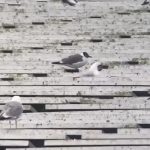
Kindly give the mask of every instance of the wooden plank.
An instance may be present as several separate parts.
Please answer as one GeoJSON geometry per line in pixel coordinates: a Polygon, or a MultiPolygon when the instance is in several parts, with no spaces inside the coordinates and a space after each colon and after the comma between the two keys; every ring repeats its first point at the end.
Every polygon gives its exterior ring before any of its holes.
{"type": "MultiPolygon", "coordinates": [[[[29,66],[26,66],[25,64],[21,66],[12,66],[2,65],[4,66],[0,69],[0,73],[4,74],[17,73],[21,74],[24,73],[47,73],[51,75],[52,77],[57,75],[58,76],[62,76],[62,72],[64,72],[63,67],[64,66],[52,65],[40,65],[37,67],[27,65],[29,66]],[[15,68],[15,72],[14,70],[13,68],[15,68]]],[[[113,64],[110,64],[108,69],[102,70],[102,72],[104,75],[108,74],[108,76],[112,75],[112,77],[116,75],[117,74],[121,76],[121,74],[129,75],[130,74],[145,74],[149,74],[149,65],[116,65],[112,63],[113,64]]],[[[72,77],[72,74],[70,73],[64,73],[66,77],[67,75],[72,77]]],[[[80,69],[83,70],[83,69],[84,68],[80,69]]]]}
{"type": "Polygon", "coordinates": [[[52,140],[54,141],[49,140],[45,140],[45,146],[94,146],[99,145],[97,146],[104,145],[102,146],[107,145],[128,145],[126,146],[133,145],[138,145],[136,146],[140,145],[138,146],[143,145],[143,146],[146,145],[150,145],[150,140],[148,139],[140,140],[142,139],[137,140],[139,139],[134,139],[130,140],[66,140],[68,141],[64,140],[52,140]]]}
{"type": "MultiPolygon", "coordinates": [[[[79,86],[84,85],[88,86],[93,85],[113,85],[144,85],[150,85],[150,81],[148,78],[146,81],[146,77],[144,78],[145,77],[140,78],[140,76],[136,78],[134,76],[128,77],[115,77],[117,76],[111,77],[112,76],[106,77],[98,77],[100,76],[92,77],[82,77],[82,76],[78,78],[73,78],[76,76],[81,76],[79,75],[72,75],[72,77],[71,78],[71,73],[70,76],[66,77],[67,76],[61,77],[29,77],[25,78],[21,77],[21,79],[19,76],[14,78],[2,78],[1,85],[20,85],[20,86],[24,85],[29,86],[36,85],[40,86],[45,85],[45,86],[49,85],[81,85],[79,86]],[[12,81],[8,79],[13,79],[12,81]]],[[[100,75],[103,75],[103,72],[101,72],[102,74],[100,75]]]]}
{"type": "MultiPolygon", "coordinates": [[[[18,121],[18,128],[87,128],[114,128],[133,127],[137,127],[138,124],[150,124],[150,117],[149,119],[150,114],[149,110],[101,110],[97,111],[78,111],[56,112],[26,113],[22,114],[22,115],[18,121]]],[[[1,121],[0,127],[3,128],[10,128],[8,121],[1,121]]],[[[12,122],[12,127],[16,127],[13,121],[12,122]]]]}
{"type": "Polygon", "coordinates": [[[147,129],[141,129],[141,132],[134,132],[136,133],[131,132],[125,132],[127,131],[132,130],[130,131],[139,130],[137,129],[121,129],[119,130],[126,131],[123,133],[102,133],[102,130],[104,129],[92,130],[89,129],[85,130],[72,130],[64,129],[66,130],[50,129],[16,129],[18,130],[10,129],[2,129],[0,132],[1,133],[0,138],[2,140],[15,140],[13,139],[22,140],[28,140],[30,139],[35,140],[39,139],[40,140],[50,139],[51,140],[66,140],[66,141],[72,138],[73,139],[84,140],[120,140],[127,139],[125,140],[132,139],[150,139],[149,130],[147,129]]]}
{"type": "MultiPolygon", "coordinates": [[[[24,39],[18,39],[18,37],[20,34],[20,37],[22,33],[21,31],[18,36],[17,34],[16,36],[14,32],[14,36],[9,35],[9,36],[14,37],[14,45],[6,44],[11,40],[6,37],[4,38],[6,39],[2,39],[3,36],[7,36],[5,35],[1,35],[0,38],[3,41],[0,41],[1,46],[2,44],[3,49],[11,49],[15,52],[22,52],[22,50],[26,51],[26,49],[28,49],[27,51],[38,53],[38,51],[42,51],[40,49],[35,52],[35,48],[37,47],[41,47],[47,51],[42,50],[44,51],[40,54],[51,52],[55,53],[57,52],[61,53],[61,48],[63,53],[64,53],[68,51],[68,49],[72,49],[69,53],[69,54],[74,50],[77,52],[75,53],[81,52],[82,49],[88,51],[86,52],[90,52],[90,49],[93,49],[94,52],[98,54],[99,47],[101,47],[101,48],[100,52],[107,53],[108,51],[113,52],[117,51],[119,56],[119,51],[120,49],[120,53],[129,53],[130,50],[131,53],[136,53],[137,50],[137,56],[139,52],[140,53],[142,54],[142,53],[138,51],[142,49],[145,51],[148,51],[149,41],[148,43],[149,39],[148,37],[138,36],[142,38],[135,38],[125,39],[117,38],[118,34],[112,36],[108,34],[110,37],[109,41],[106,41],[99,43],[98,44],[89,42],[92,38],[97,38],[97,35],[95,34],[91,37],[84,35],[82,35],[77,38],[76,36],[58,35],[53,35],[50,39],[49,35],[50,37],[49,33],[47,36],[45,35],[40,35],[43,33],[40,33],[34,36],[25,36],[26,40],[25,40],[22,42],[20,41],[24,39]],[[61,46],[62,41],[63,42],[72,42],[73,44],[67,48],[67,46],[61,46]],[[138,41],[139,43],[136,47],[134,46],[138,41]],[[111,44],[110,45],[108,48],[107,43],[111,44]],[[111,42],[111,40],[113,40],[116,42],[111,42]],[[127,50],[127,52],[126,52],[122,50],[127,50]],[[106,51],[105,51],[102,49],[106,49],[106,51]],[[66,51],[64,50],[66,47],[66,51]],[[133,52],[131,52],[132,50],[133,48],[133,52]],[[36,40],[33,39],[37,38],[36,39],[36,40]],[[42,36],[42,40],[41,37],[41,36],[42,36]],[[115,47],[115,51],[114,49],[115,47]]],[[[105,39],[105,35],[101,35],[101,39],[105,39]]]]}
{"type": "MultiPolygon", "coordinates": [[[[103,132],[100,130],[95,131],[93,130],[59,130],[43,129],[16,129],[18,130],[10,129],[3,129],[1,130],[0,131],[0,139],[10,139],[12,140],[17,139],[21,140],[22,139],[26,140],[25,139],[29,140],[27,139],[33,139],[31,140],[38,139],[40,140],[45,139],[67,139],[67,135],[79,135],[79,136],[81,135],[83,139],[89,138],[88,137],[89,133],[91,135],[95,134],[96,135],[100,134],[103,132]]],[[[142,139],[142,136],[141,137],[142,139]]]]}
{"type": "MultiPolygon", "coordinates": [[[[10,78],[13,80],[33,80],[37,79],[37,83],[40,79],[41,81],[43,78],[48,81],[49,78],[50,82],[52,80],[57,80],[61,81],[61,78],[67,82],[67,80],[74,82],[76,81],[81,82],[86,81],[88,78],[90,82],[90,77],[81,77],[78,79],[74,79],[73,81],[73,77],[77,77],[81,75],[87,71],[87,70],[82,69],[79,73],[70,73],[64,72],[66,73],[62,74],[63,69],[58,67],[60,66],[56,66],[56,68],[52,68],[53,70],[56,69],[56,71],[50,72],[43,72],[42,70],[38,72],[24,73],[15,73],[17,72],[9,73],[1,73],[0,76],[0,80],[5,81],[10,78]],[[39,78],[34,78],[37,77],[39,78]]],[[[110,80],[120,79],[121,80],[132,80],[139,81],[144,79],[142,78],[146,78],[150,75],[149,70],[146,69],[138,72],[137,68],[136,71],[131,68],[131,70],[125,68],[128,66],[125,67],[121,66],[116,66],[112,63],[109,67],[108,69],[103,69],[98,76],[92,78],[94,79],[91,80],[96,81],[104,81],[108,78],[110,78],[110,80]],[[128,72],[125,72],[126,71],[128,72]]],[[[149,81],[149,79],[145,80],[148,81],[149,81]]],[[[37,71],[36,69],[35,71],[37,71]]]]}
{"type": "Polygon", "coordinates": [[[128,149],[133,150],[149,150],[150,146],[89,146],[91,147],[87,146],[89,147],[85,146],[81,146],[83,147],[52,147],[44,148],[46,147],[40,148],[16,148],[18,149],[14,148],[8,148],[5,150],[92,150],[90,149],[95,150],[100,150],[98,149],[105,150],[130,150],[128,149]]]}
{"type": "Polygon", "coordinates": [[[112,86],[74,86],[73,90],[72,91],[72,86],[1,86],[0,89],[0,95],[20,95],[38,95],[36,96],[43,95],[58,95],[56,96],[65,95],[75,95],[82,96],[80,95],[87,96],[89,95],[94,96],[101,96],[105,95],[109,96],[134,96],[136,91],[139,92],[145,91],[148,94],[150,88],[145,86],[116,86],[112,88],[112,86]]]}
{"type": "Polygon", "coordinates": [[[24,147],[30,146],[29,145],[29,141],[25,140],[0,140],[0,146],[9,146],[14,147],[12,146],[17,147],[25,146],[24,147]]]}
{"type": "Polygon", "coordinates": [[[137,134],[142,134],[140,135],[145,134],[149,134],[150,130],[145,128],[121,128],[117,130],[117,133],[120,134],[132,135],[137,134]]]}
{"type": "MultiPolygon", "coordinates": [[[[85,104],[89,104],[95,106],[96,103],[100,108],[101,109],[145,109],[145,110],[150,108],[150,104],[149,97],[122,97],[98,98],[90,97],[92,98],[86,97],[82,97],[82,96],[80,97],[21,97],[22,101],[22,103],[26,105],[33,104],[39,104],[49,105],[45,108],[50,109],[51,106],[53,108],[57,106],[64,106],[65,108],[65,105],[69,106],[69,104],[74,107],[72,108],[71,106],[70,109],[78,109],[75,107],[80,107],[80,105],[82,106],[85,104]]],[[[11,100],[11,98],[9,97],[1,97],[0,102],[0,104],[4,104],[3,105],[7,102],[11,100]]],[[[89,105],[84,105],[87,106],[85,109],[88,107],[89,109],[89,105]]]]}
{"type": "MultiPolygon", "coordinates": [[[[51,66],[41,65],[37,67],[31,66],[24,66],[26,65],[20,66],[10,66],[2,65],[4,66],[0,68],[0,73],[51,73],[52,75],[56,75],[57,73],[57,75],[61,73],[62,75],[63,71],[64,73],[63,66],[51,66]],[[14,67],[15,69],[15,71],[11,68],[14,67]]],[[[115,65],[111,64],[113,65],[109,65],[110,69],[109,67],[107,71],[106,69],[106,72],[110,72],[114,73],[118,72],[118,74],[124,73],[126,69],[126,73],[124,74],[131,74],[129,73],[135,74],[133,73],[138,73],[138,69],[139,70],[139,74],[142,73],[149,73],[149,70],[148,65],[143,66],[137,65],[138,66],[128,65],[124,67],[125,66],[119,66],[115,65]]],[[[102,70],[102,73],[106,73],[105,72],[105,70],[102,70]]],[[[67,74],[66,72],[65,74],[67,74]]]]}
{"type": "Polygon", "coordinates": [[[45,107],[45,109],[50,111],[57,110],[57,111],[64,110],[75,110],[73,111],[78,110],[95,110],[110,109],[108,110],[113,109],[113,110],[116,109],[130,109],[135,110],[133,109],[138,110],[143,109],[145,110],[150,108],[144,108],[149,106],[147,104],[146,107],[144,103],[143,105],[145,106],[142,106],[142,104],[137,104],[139,103],[130,104],[130,102],[127,106],[127,104],[123,104],[121,105],[120,103],[115,105],[107,104],[47,104],[45,107]]]}
{"type": "MultiPolygon", "coordinates": [[[[27,61],[31,61],[31,57],[33,62],[34,61],[38,61],[38,58],[42,54],[53,55],[55,59],[59,57],[60,58],[65,57],[72,54],[73,52],[80,53],[82,52],[81,49],[83,46],[89,54],[92,47],[93,48],[93,56],[94,58],[99,56],[101,54],[103,55],[102,60],[103,61],[111,61],[109,60],[105,60],[106,58],[106,56],[108,56],[112,59],[109,53],[113,54],[113,56],[118,56],[120,55],[123,60],[127,60],[131,57],[135,54],[135,57],[133,58],[141,58],[137,56],[144,54],[143,57],[144,59],[144,55],[147,58],[145,55],[150,53],[148,49],[149,43],[146,42],[147,38],[144,39],[141,39],[141,41],[138,41],[134,39],[129,40],[131,41],[126,40],[122,40],[116,39],[116,42],[113,43],[109,42],[110,46],[106,48],[106,44],[105,40],[104,42],[100,44],[89,42],[88,39],[82,42],[80,41],[75,41],[71,43],[73,44],[72,46],[61,46],[59,42],[57,46],[55,43],[45,45],[37,46],[36,48],[36,46],[28,45],[28,47],[23,46],[25,45],[20,45],[16,43],[10,47],[7,45],[3,43],[3,48],[0,48],[0,56],[4,56],[2,57],[6,59],[4,60],[14,60],[14,58],[8,56],[1,53],[8,53],[7,51],[9,50],[12,54],[11,56],[14,54],[12,53],[17,54],[16,59],[21,61],[23,60],[27,61]],[[135,48],[131,49],[136,42],[139,42],[139,45],[135,48]],[[37,58],[32,58],[32,54],[33,55],[38,54],[37,56],[37,58]],[[24,53],[27,55],[21,58],[21,54],[24,53]],[[97,51],[99,47],[103,48],[99,50],[99,53],[97,53],[97,51]],[[127,57],[127,58],[122,58],[124,53],[127,57]],[[128,43],[128,45],[127,46],[127,42],[131,42],[132,40],[132,43],[128,43]],[[75,43],[78,43],[78,45],[74,45],[74,42],[75,43]],[[141,52],[142,46],[144,47],[142,51],[141,52]],[[123,44],[124,41],[124,47],[122,46],[123,44]],[[114,47],[117,49],[112,49],[114,47]],[[102,50],[105,48],[105,51],[102,50]],[[144,42],[144,46],[143,44],[144,42]]],[[[49,60],[48,57],[44,56],[47,57],[44,59],[42,56],[41,59],[39,61],[43,60],[49,60]]],[[[114,61],[116,61],[115,58],[114,61]]]]}
{"type": "MultiPolygon", "coordinates": [[[[138,77],[133,76],[135,75],[129,77],[105,76],[101,77],[103,74],[103,72],[100,73],[102,73],[101,76],[91,77],[85,77],[73,78],[80,75],[76,74],[75,76],[73,73],[71,77],[71,73],[68,77],[66,75],[61,77],[45,77],[45,76],[41,77],[20,77],[20,75],[13,77],[10,75],[11,77],[5,77],[0,78],[1,82],[1,85],[29,85],[27,86],[36,85],[40,85],[38,86],[47,85],[81,85],[88,85],[86,86],[95,85],[150,85],[150,83],[149,79],[145,80],[148,75],[145,76],[145,78],[143,77],[140,78],[140,74],[138,77]]],[[[47,74],[44,75],[48,76],[47,75],[47,74]]]]}
{"type": "MultiPolygon", "coordinates": [[[[21,58],[21,54],[19,53],[26,53],[26,56],[22,57],[23,59],[27,59],[30,55],[35,54],[35,53],[39,55],[40,54],[50,54],[50,53],[54,55],[56,57],[54,54],[58,53],[57,54],[57,58],[59,55],[61,58],[60,54],[66,56],[73,53],[73,52],[80,53],[81,51],[81,49],[85,50],[90,53],[92,48],[94,57],[97,55],[100,55],[101,52],[103,55],[108,53],[129,54],[134,54],[136,55],[146,53],[150,53],[148,48],[150,44],[148,38],[142,38],[122,39],[118,39],[114,38],[115,42],[111,42],[112,38],[108,41],[104,41],[99,43],[94,42],[94,43],[89,41],[93,38],[98,38],[95,34],[93,37],[87,38],[80,40],[67,41],[72,43],[72,46],[63,46],[62,47],[61,42],[67,42],[66,40],[58,39],[55,44],[53,41],[48,41],[51,43],[48,43],[42,44],[42,42],[38,43],[37,42],[32,43],[31,40],[26,46],[27,42],[20,43],[16,42],[12,45],[8,45],[6,40],[6,42],[2,41],[4,42],[1,43],[3,47],[2,46],[1,50],[12,50],[13,52],[18,54],[16,57],[19,55],[21,58]],[[139,44],[135,46],[134,46],[137,42],[139,44]],[[107,45],[109,41],[109,48],[107,45]],[[101,47],[101,49],[98,48],[101,47]],[[98,50],[99,52],[99,53],[97,52],[98,50]],[[105,52],[104,50],[105,48],[105,52]],[[142,52],[141,50],[142,48],[142,52]]],[[[46,41],[46,37],[43,34],[43,38],[44,38],[44,36],[46,41]]],[[[33,60],[37,59],[34,56],[33,60]]],[[[43,33],[39,33],[40,35],[43,33]]],[[[102,39],[105,37],[101,37],[102,39]]],[[[28,38],[30,37],[25,37],[28,38]]],[[[3,56],[6,57],[8,56],[3,56]]],[[[11,57],[10,60],[12,59],[11,57]]]]}
{"type": "MultiPolygon", "coordinates": [[[[141,31],[145,31],[147,30],[143,30],[149,27],[147,25],[149,17],[148,13],[149,12],[145,10],[145,13],[140,13],[140,15],[136,13],[133,13],[128,10],[122,11],[121,10],[117,11],[111,11],[111,8],[109,13],[97,9],[102,9],[102,7],[97,8],[93,8],[93,12],[92,10],[88,10],[86,14],[84,11],[86,11],[83,7],[79,10],[69,9],[66,10],[62,9],[57,9],[57,10],[51,7],[51,8],[48,9],[54,9],[49,12],[41,13],[39,17],[35,17],[35,12],[30,12],[30,22],[32,22],[34,20],[46,20],[46,17],[48,17],[48,15],[50,15],[51,19],[54,18],[56,18],[64,28],[63,30],[59,30],[58,26],[59,24],[56,25],[56,27],[53,27],[53,26],[56,22],[57,21],[53,21],[52,26],[47,26],[46,27],[50,29],[52,29],[52,27],[54,31],[51,31],[49,32],[57,34],[56,33],[68,34],[68,32],[63,32],[68,30],[69,31],[73,33],[71,34],[79,33],[81,34],[84,31],[89,31],[90,27],[92,32],[92,29],[100,29],[98,28],[99,26],[101,27],[103,32],[99,33],[102,34],[107,33],[107,31],[109,31],[113,33],[117,33],[118,30],[120,30],[120,33],[128,33],[133,34],[131,33],[136,33],[136,34],[141,31]],[[142,29],[142,24],[138,23],[137,22],[136,26],[132,26],[133,23],[134,25],[137,18],[144,18],[145,23],[143,25],[144,28],[143,27],[142,29]],[[67,18],[72,20],[66,25],[63,24],[63,18],[67,20],[67,18]],[[111,23],[111,28],[107,28],[105,25],[108,23],[111,23]],[[129,15],[121,15],[121,13],[129,13],[129,15]],[[114,23],[115,22],[117,26],[118,24],[118,28],[117,28],[113,25],[114,23]],[[124,23],[124,26],[122,26],[120,28],[120,23],[124,23]],[[118,18],[117,22],[116,23],[114,17],[118,18]],[[70,24],[75,24],[74,26],[70,26],[70,24]],[[77,22],[80,22],[80,24],[75,23],[77,22]],[[95,26],[92,26],[92,24],[95,24],[95,26]],[[97,23],[94,22],[96,19],[97,23]],[[116,30],[113,31],[114,27],[116,30]],[[101,15],[99,15],[97,14],[101,13],[101,15]],[[129,32],[126,32],[126,28],[127,30],[129,32]],[[76,32],[74,33],[73,32],[74,30],[76,32]],[[99,16],[99,20],[98,17],[98,15],[99,16]],[[83,27],[87,26],[86,27],[86,28],[83,27]],[[129,27],[129,28],[126,27],[130,26],[129,27]],[[61,11],[62,13],[59,12],[61,11]],[[47,13],[52,13],[50,14],[47,13]],[[101,22],[99,21],[102,20],[101,22]],[[80,16],[79,14],[80,12],[80,16]],[[62,17],[62,21],[61,19],[62,17]],[[57,32],[56,31],[57,28],[57,32]]],[[[11,11],[10,16],[8,15],[9,20],[14,17],[13,16],[12,14],[16,11],[11,11]]],[[[21,23],[26,23],[22,18],[21,23]]],[[[4,12],[5,16],[9,12],[4,12]]],[[[101,3],[98,3],[98,5],[101,5],[101,3]]],[[[28,14],[29,16],[29,12],[25,12],[28,14]]],[[[39,33],[39,31],[35,32],[38,33],[39,33]]],[[[23,26],[24,28],[27,26],[23,26]]],[[[104,7],[108,7],[108,4],[107,6],[104,7]]],[[[26,11],[28,11],[27,8],[26,11]]],[[[97,30],[98,32],[100,31],[98,30],[97,30]]],[[[37,11],[39,10],[34,10],[37,11]]],[[[133,11],[135,10],[130,10],[133,11]]]]}
{"type": "MultiPolygon", "coordinates": [[[[65,8],[61,3],[56,3],[48,2],[48,5],[49,11],[47,10],[49,12],[54,12],[50,14],[52,16],[50,17],[57,16],[67,16],[67,17],[71,16],[75,16],[75,13],[71,13],[68,12],[72,12],[71,11],[79,13],[83,8],[85,9],[88,15],[93,13],[93,14],[101,12],[106,13],[110,13],[119,11],[130,10],[134,10],[140,8],[138,7],[142,8],[143,7],[136,5],[140,3],[134,2],[117,2],[108,2],[110,1],[104,2],[105,1],[101,2],[96,1],[92,3],[87,1],[85,2],[80,2],[80,5],[76,5],[78,6],[74,8],[67,7],[67,10],[65,8]],[[61,15],[58,10],[66,10],[61,15]],[[112,5],[110,4],[113,4],[114,8],[114,10],[112,10],[110,9],[112,5]],[[94,9],[95,8],[97,9],[93,12],[90,10],[94,9]],[[54,5],[57,8],[55,9],[54,10],[54,5]],[[132,6],[132,9],[130,7],[132,6]],[[89,8],[89,11],[87,11],[88,10],[89,8]],[[70,14],[66,14],[68,13],[69,13],[70,14]]],[[[26,5],[30,7],[28,8],[26,8],[28,12],[34,12],[35,10],[38,11],[39,9],[37,6],[34,10],[33,7],[34,5],[38,5],[34,2],[29,5],[29,2],[26,2],[26,5]]],[[[83,11],[82,12],[83,14],[83,11]]]]}
{"type": "MultiPolygon", "coordinates": [[[[91,37],[96,37],[96,35],[102,36],[104,40],[104,38],[106,35],[117,39],[122,38],[124,37],[119,35],[129,35],[129,39],[140,37],[145,37],[149,35],[148,28],[148,26],[144,26],[142,27],[142,24],[138,26],[139,25],[133,26],[133,24],[134,22],[130,21],[130,19],[127,19],[121,20],[119,16],[118,18],[116,15],[113,15],[113,17],[117,17],[120,21],[117,23],[117,22],[115,23],[119,26],[120,23],[124,23],[125,25],[122,30],[121,28],[116,29],[115,26],[110,26],[112,27],[108,28],[105,26],[107,23],[113,23],[114,21],[114,19],[106,18],[101,19],[103,20],[102,25],[100,21],[100,23],[95,23],[93,22],[94,25],[95,24],[94,28],[92,25],[92,21],[93,20],[85,20],[85,22],[76,22],[66,26],[66,27],[62,25],[61,29],[57,24],[52,24],[52,26],[48,27],[47,30],[48,32],[45,31],[45,33],[50,34],[50,32],[53,38],[54,36],[54,39],[50,39],[51,42],[55,42],[56,41],[55,37],[58,36],[58,39],[62,39],[60,35],[60,34],[64,36],[63,42],[64,41],[66,40],[71,41],[71,39],[66,37],[68,36],[67,35],[71,34],[73,38],[72,39],[73,41],[78,39],[74,36],[78,34],[79,36],[88,37],[86,34],[87,33],[91,35],[93,36],[91,37]],[[91,24],[89,23],[86,24],[88,25],[83,25],[87,22],[91,22],[91,24]],[[80,25],[77,25],[77,23],[80,23],[80,25]],[[142,31],[141,28],[145,28],[142,31]],[[105,21],[105,19],[110,21],[105,21]],[[127,24],[126,22],[128,21],[129,23],[127,24]],[[100,32],[100,28],[101,30],[103,32],[100,32]],[[124,30],[125,32],[122,31],[124,30]],[[135,30],[134,32],[132,31],[135,30]]],[[[11,24],[6,22],[4,26],[3,26],[6,30],[6,28],[15,29],[16,26],[15,26],[13,22],[11,24]]],[[[41,41],[39,35],[40,32],[42,32],[40,29],[37,33],[36,31],[37,36],[37,40],[41,41]]],[[[32,40],[29,42],[33,42],[32,36],[31,35],[27,37],[25,42],[27,42],[28,38],[32,40]]],[[[44,21],[35,21],[37,22],[41,22],[44,24],[40,26],[46,27],[44,25],[45,20],[43,19],[39,19],[44,21]]],[[[47,43],[47,39],[46,35],[42,36],[41,36],[43,41],[45,39],[47,43]]],[[[35,32],[35,29],[38,27],[34,27],[34,29],[30,32],[35,32]]],[[[134,21],[137,21],[135,20],[134,20],[133,15],[131,18],[134,21]]],[[[145,16],[141,16],[141,20],[143,17],[145,16]]],[[[149,18],[150,17],[145,18],[148,20],[149,18]]],[[[59,40],[56,42],[61,41],[63,40],[59,40]]],[[[63,19],[64,18],[60,19],[63,20],[63,19]]],[[[31,25],[34,26],[36,25],[31,25]]],[[[7,38],[6,41],[8,40],[7,38]]],[[[72,17],[71,19],[73,19],[72,17]]],[[[32,20],[31,22],[33,22],[32,20]]],[[[145,21],[146,23],[146,20],[145,21]]]]}
{"type": "MultiPolygon", "coordinates": [[[[36,63],[42,65],[46,64],[51,66],[51,62],[54,61],[59,60],[62,58],[68,57],[70,55],[74,53],[79,53],[83,52],[81,50],[76,52],[75,52],[72,50],[71,49],[69,53],[67,50],[58,49],[55,53],[53,52],[51,52],[47,53],[47,49],[45,53],[43,52],[39,54],[40,51],[38,49],[36,53],[28,48],[28,50],[21,51],[21,50],[17,52],[18,51],[10,50],[1,50],[0,57],[4,57],[3,58],[0,62],[1,63],[4,65],[7,63],[9,64],[7,65],[12,65],[17,66],[17,63],[19,61],[21,62],[20,67],[21,65],[30,64],[28,63],[35,65],[32,63],[36,63]],[[22,54],[26,54],[25,55],[23,58],[22,54]],[[34,58],[35,55],[37,55],[38,56],[34,58]],[[59,52],[60,51],[62,52],[59,52]],[[14,56],[16,57],[13,57],[14,56]],[[16,61],[17,59],[17,62],[16,61]]],[[[89,60],[94,61],[97,59],[104,63],[115,61],[119,61],[120,63],[124,61],[131,61],[135,59],[140,62],[138,63],[140,64],[150,64],[150,58],[149,60],[150,54],[146,51],[142,53],[138,51],[128,52],[129,50],[125,53],[125,52],[116,51],[112,51],[106,50],[109,52],[103,52],[97,53],[97,48],[94,52],[93,50],[93,54],[91,54],[93,58],[89,60]],[[102,57],[101,58],[101,59],[98,58],[102,57]]],[[[91,53],[90,50],[86,50],[89,54],[91,53]]],[[[86,48],[88,49],[92,48],[90,46],[86,48]]],[[[84,45],[83,46],[84,48],[84,45]]]]}

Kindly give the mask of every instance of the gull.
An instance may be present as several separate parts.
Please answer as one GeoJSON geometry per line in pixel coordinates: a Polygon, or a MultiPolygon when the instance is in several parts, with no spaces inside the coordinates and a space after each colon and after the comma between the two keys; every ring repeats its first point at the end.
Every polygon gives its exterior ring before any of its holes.
{"type": "Polygon", "coordinates": [[[146,0],[140,5],[146,5],[150,3],[150,0],[146,0]]]}
{"type": "Polygon", "coordinates": [[[66,3],[70,5],[71,6],[75,6],[77,4],[78,0],[62,0],[63,3],[66,3]]]}
{"type": "Polygon", "coordinates": [[[17,129],[17,120],[21,115],[23,112],[23,107],[21,103],[21,99],[20,96],[13,96],[11,101],[7,102],[4,107],[2,111],[1,112],[0,116],[0,120],[9,120],[10,127],[11,129],[11,120],[15,120],[16,127],[17,129]]]}
{"type": "Polygon", "coordinates": [[[90,68],[86,71],[81,73],[80,75],[73,77],[73,79],[81,77],[94,77],[100,75],[100,71],[106,66],[103,67],[103,64],[102,66],[100,62],[96,62],[92,64],[90,68]]]}
{"type": "Polygon", "coordinates": [[[68,57],[64,58],[60,61],[54,62],[51,63],[53,64],[57,64],[66,66],[71,68],[77,70],[82,67],[88,63],[88,58],[92,57],[86,52],[81,52],[83,53],[79,54],[72,55],[68,57]]]}

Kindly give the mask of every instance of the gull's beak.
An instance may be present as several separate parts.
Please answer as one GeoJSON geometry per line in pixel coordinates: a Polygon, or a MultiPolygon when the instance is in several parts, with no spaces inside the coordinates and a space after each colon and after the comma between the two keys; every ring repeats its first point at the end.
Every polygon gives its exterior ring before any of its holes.
{"type": "Polygon", "coordinates": [[[92,56],[88,56],[91,58],[92,58],[92,56]]]}

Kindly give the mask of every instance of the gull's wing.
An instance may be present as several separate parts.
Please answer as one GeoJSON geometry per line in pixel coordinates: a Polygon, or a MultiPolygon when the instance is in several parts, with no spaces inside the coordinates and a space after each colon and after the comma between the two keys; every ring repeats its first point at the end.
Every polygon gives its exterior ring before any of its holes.
{"type": "Polygon", "coordinates": [[[7,119],[8,118],[16,118],[20,116],[22,114],[23,110],[22,104],[18,102],[13,101],[9,101],[11,102],[6,103],[3,110],[2,111],[0,116],[7,119]]]}
{"type": "Polygon", "coordinates": [[[74,54],[76,55],[72,55],[68,57],[61,60],[62,64],[72,64],[76,63],[81,62],[83,61],[83,57],[79,54],[74,54]]]}

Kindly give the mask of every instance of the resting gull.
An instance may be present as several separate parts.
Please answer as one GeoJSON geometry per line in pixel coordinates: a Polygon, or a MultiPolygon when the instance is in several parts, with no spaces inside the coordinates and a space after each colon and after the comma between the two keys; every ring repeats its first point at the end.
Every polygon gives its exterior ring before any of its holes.
{"type": "Polygon", "coordinates": [[[100,71],[106,66],[101,65],[101,63],[100,62],[97,62],[93,63],[89,69],[87,71],[83,72],[77,76],[73,77],[73,79],[81,77],[92,77],[100,75],[100,71]]]}
{"type": "Polygon", "coordinates": [[[20,96],[13,96],[11,101],[7,102],[4,107],[2,111],[1,112],[0,116],[0,120],[9,120],[10,127],[11,129],[11,120],[15,120],[16,127],[17,129],[17,120],[21,115],[23,112],[23,107],[21,103],[21,99],[20,96]]]}
{"type": "Polygon", "coordinates": [[[100,75],[100,71],[103,69],[108,69],[108,65],[103,65],[99,62],[94,62],[96,63],[93,63],[89,69],[83,72],[77,76],[74,76],[73,79],[74,79],[82,77],[92,77],[99,76],[100,75]]]}

